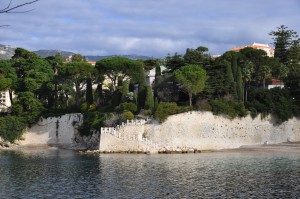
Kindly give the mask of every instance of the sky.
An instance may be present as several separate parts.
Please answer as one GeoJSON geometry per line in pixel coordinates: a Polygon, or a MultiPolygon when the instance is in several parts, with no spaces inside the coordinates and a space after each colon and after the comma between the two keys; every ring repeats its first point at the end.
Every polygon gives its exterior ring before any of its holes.
{"type": "MultiPolygon", "coordinates": [[[[130,54],[143,55],[158,58],[164,58],[169,52],[172,56],[175,52],[184,54],[187,48],[196,48],[200,46],[208,47],[210,55],[219,55],[236,46],[249,45],[254,42],[272,45],[273,39],[268,33],[281,25],[284,25],[300,34],[300,0],[184,0],[62,0],[40,0],[35,3],[18,9],[17,11],[32,11],[23,13],[0,13],[0,25],[10,25],[0,27],[0,44],[9,45],[16,47],[21,47],[31,51],[43,49],[52,50],[64,50],[85,55],[119,55],[130,54]]],[[[17,5],[31,0],[13,0],[11,5],[17,5]]],[[[0,8],[4,8],[10,0],[1,0],[0,8]]]]}

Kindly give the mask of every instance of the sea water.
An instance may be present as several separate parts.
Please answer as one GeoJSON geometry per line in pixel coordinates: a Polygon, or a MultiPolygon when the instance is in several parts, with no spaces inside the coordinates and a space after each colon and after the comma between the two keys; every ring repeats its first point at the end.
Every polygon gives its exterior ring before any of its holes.
{"type": "Polygon", "coordinates": [[[295,150],[287,151],[236,151],[190,154],[158,154],[154,155],[122,154],[111,154],[83,155],[73,151],[52,149],[48,150],[33,150],[24,152],[16,151],[0,151],[0,198],[119,198],[238,198],[300,198],[300,151],[295,150]]]}

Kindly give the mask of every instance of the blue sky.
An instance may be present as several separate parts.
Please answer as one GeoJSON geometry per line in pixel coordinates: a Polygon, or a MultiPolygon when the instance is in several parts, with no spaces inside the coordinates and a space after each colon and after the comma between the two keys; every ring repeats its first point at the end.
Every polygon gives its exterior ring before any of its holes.
{"type": "MultiPolygon", "coordinates": [[[[300,0],[284,0],[279,1],[269,0],[188,0],[184,1],[180,0],[41,0],[20,10],[35,9],[31,12],[16,14],[0,14],[0,24],[9,24],[10,27],[0,27],[0,44],[10,45],[30,50],[51,49],[65,50],[88,55],[136,54],[157,57],[165,57],[168,53],[173,54],[177,52],[183,54],[187,48],[195,48],[199,46],[205,46],[209,48],[209,53],[213,55],[220,54],[235,46],[252,44],[254,42],[272,44],[272,37],[267,34],[281,25],[285,25],[289,28],[300,33],[300,0]]],[[[13,0],[13,4],[25,2],[30,0],[13,0]]],[[[0,6],[3,8],[7,0],[2,0],[0,6]]]]}

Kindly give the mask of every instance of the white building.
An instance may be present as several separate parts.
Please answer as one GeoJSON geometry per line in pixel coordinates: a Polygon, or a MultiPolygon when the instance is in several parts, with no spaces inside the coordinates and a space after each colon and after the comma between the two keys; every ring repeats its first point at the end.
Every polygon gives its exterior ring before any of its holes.
{"type": "Polygon", "coordinates": [[[9,92],[7,91],[1,91],[0,94],[0,112],[6,112],[11,105],[10,97],[9,96],[9,92]]]}
{"type": "Polygon", "coordinates": [[[271,47],[267,44],[264,44],[256,43],[255,42],[251,45],[245,46],[241,46],[230,49],[230,51],[239,51],[244,48],[249,47],[256,49],[264,50],[267,54],[267,56],[271,57],[275,57],[274,56],[275,49],[271,47]]]}

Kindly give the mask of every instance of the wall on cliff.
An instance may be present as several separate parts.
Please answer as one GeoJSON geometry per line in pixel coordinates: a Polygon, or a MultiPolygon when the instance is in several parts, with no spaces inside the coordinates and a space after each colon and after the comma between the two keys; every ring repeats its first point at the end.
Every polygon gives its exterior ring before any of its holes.
{"type": "Polygon", "coordinates": [[[237,148],[243,145],[253,145],[264,144],[266,141],[268,144],[286,142],[287,140],[294,141],[300,141],[300,120],[294,118],[279,125],[274,124],[274,119],[270,116],[264,119],[258,118],[253,119],[249,116],[242,118],[230,119],[223,116],[216,116],[209,112],[196,112],[194,111],[186,113],[170,116],[167,121],[160,125],[147,125],[146,132],[149,139],[161,145],[165,145],[173,147],[188,147],[200,149],[214,149],[237,148]]]}
{"type": "Polygon", "coordinates": [[[158,150],[165,147],[175,150],[176,149],[190,148],[202,150],[217,149],[222,149],[237,148],[244,145],[258,145],[266,143],[272,144],[290,141],[300,141],[300,120],[294,118],[279,125],[274,124],[274,119],[270,116],[264,119],[258,117],[253,119],[249,116],[242,118],[230,119],[224,116],[216,116],[209,112],[198,112],[194,111],[170,116],[163,124],[151,124],[137,125],[135,129],[124,127],[116,130],[115,136],[108,134],[106,134],[104,139],[100,138],[100,150],[103,151],[108,150],[123,151],[127,149],[130,150],[141,150],[140,140],[137,140],[128,147],[128,141],[115,138],[117,137],[125,137],[128,135],[145,138],[151,142],[151,146],[153,150],[158,150]]]}
{"type": "Polygon", "coordinates": [[[96,148],[99,147],[99,135],[95,134],[91,136],[87,137],[81,137],[77,131],[77,127],[82,124],[83,120],[82,114],[76,113],[68,114],[57,117],[41,118],[38,123],[34,125],[25,132],[23,136],[23,140],[19,141],[20,146],[31,145],[52,145],[57,146],[62,148],[73,149],[82,149],[91,148],[96,142],[96,148]]]}

